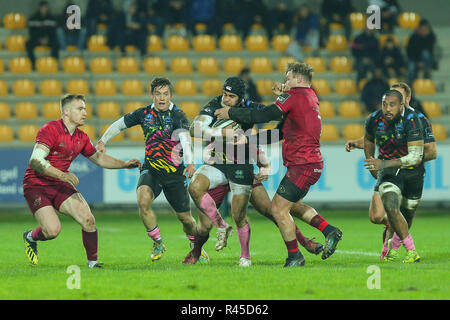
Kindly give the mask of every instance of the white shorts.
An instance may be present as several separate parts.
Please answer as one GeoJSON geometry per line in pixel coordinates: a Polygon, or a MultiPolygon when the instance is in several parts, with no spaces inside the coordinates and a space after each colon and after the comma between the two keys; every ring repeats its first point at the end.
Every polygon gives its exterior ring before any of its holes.
{"type": "Polygon", "coordinates": [[[205,165],[200,166],[195,172],[191,180],[195,180],[197,174],[201,174],[207,177],[210,181],[209,190],[213,189],[219,186],[228,184],[228,180],[223,172],[213,166],[204,164],[205,165]]]}

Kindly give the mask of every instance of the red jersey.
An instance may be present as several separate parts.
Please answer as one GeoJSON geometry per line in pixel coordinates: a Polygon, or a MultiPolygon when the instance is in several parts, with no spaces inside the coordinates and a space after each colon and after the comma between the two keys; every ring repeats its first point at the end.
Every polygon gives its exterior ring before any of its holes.
{"type": "MultiPolygon", "coordinates": [[[[38,132],[36,139],[36,143],[40,143],[45,145],[51,150],[46,158],[52,166],[64,172],[68,172],[71,163],[80,153],[88,158],[95,154],[96,150],[86,133],[76,128],[73,134],[71,136],[62,119],[49,122],[42,127],[38,132]]],[[[28,187],[52,185],[62,182],[58,179],[54,178],[38,173],[29,166],[28,166],[24,177],[23,184],[24,189],[28,187]]]]}
{"type": "Polygon", "coordinates": [[[310,88],[296,87],[278,97],[275,103],[280,108],[283,113],[284,124],[282,128],[283,138],[282,150],[283,156],[284,166],[300,165],[312,163],[319,163],[323,162],[322,156],[320,150],[321,120],[319,110],[319,102],[314,90],[310,88]]]}

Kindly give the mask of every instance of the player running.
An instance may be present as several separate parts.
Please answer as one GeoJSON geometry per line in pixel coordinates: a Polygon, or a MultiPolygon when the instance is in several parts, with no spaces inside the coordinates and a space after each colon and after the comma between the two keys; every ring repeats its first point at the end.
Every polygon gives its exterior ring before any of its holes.
{"type": "MultiPolygon", "coordinates": [[[[310,88],[313,70],[310,66],[304,63],[291,63],[287,65],[285,87],[290,89],[278,97],[275,103],[260,110],[224,107],[216,111],[215,115],[220,119],[231,119],[240,123],[262,123],[283,118],[283,125],[282,129],[283,137],[283,162],[287,168],[287,172],[281,183],[271,203],[271,211],[276,221],[286,245],[288,254],[284,267],[295,267],[305,265],[305,260],[298,247],[295,232],[295,225],[289,212],[296,203],[301,204],[301,200],[305,197],[311,185],[315,184],[320,177],[323,167],[323,161],[320,149],[321,122],[318,104],[318,99],[314,91],[310,88]]],[[[326,259],[333,254],[338,242],[342,237],[342,231],[328,223],[323,232],[326,236],[326,242],[323,250],[322,259],[326,259]]]]}
{"type": "MultiPolygon", "coordinates": [[[[371,114],[367,120],[364,139],[365,165],[367,170],[377,171],[377,185],[382,202],[388,218],[389,224],[400,239],[398,246],[403,244],[408,252],[403,262],[418,262],[420,259],[408,230],[408,224],[401,213],[400,208],[403,202],[405,208],[416,208],[422,193],[423,181],[425,172],[423,163],[424,135],[422,124],[417,114],[412,110],[404,106],[402,93],[396,90],[390,90],[383,96],[382,109],[371,114]],[[378,160],[374,158],[375,143],[379,148],[378,160]]],[[[385,262],[395,260],[398,256],[398,247],[392,247],[392,241],[388,240],[388,246],[389,250],[384,258],[385,262]]]]}
{"type": "MultiPolygon", "coordinates": [[[[191,138],[189,134],[189,122],[184,112],[171,101],[173,94],[173,86],[167,78],[155,78],[150,85],[150,95],[153,100],[152,104],[134,111],[125,115],[113,123],[105,132],[97,144],[98,150],[104,152],[106,143],[122,131],[133,126],[140,125],[145,137],[145,160],[137,186],[137,200],[139,208],[139,213],[148,235],[154,242],[153,249],[150,257],[152,261],[160,260],[166,249],[162,239],[156,216],[151,207],[152,203],[162,191],[182,224],[184,231],[192,244],[196,234],[196,223],[190,211],[190,200],[186,185],[186,177],[191,178],[195,171],[191,146],[191,138]],[[182,148],[183,159],[179,157],[178,139],[182,148]]],[[[210,260],[205,251],[202,251],[203,262],[210,260]]]]}
{"type": "Polygon", "coordinates": [[[23,181],[24,196],[31,211],[39,223],[39,227],[24,232],[23,236],[27,258],[34,265],[38,264],[38,256],[37,241],[46,241],[56,238],[61,230],[61,223],[55,211],[69,215],[82,226],[82,239],[90,268],[102,268],[102,264],[98,263],[98,235],[94,217],[91,212],[89,206],[81,194],[75,188],[79,181],[75,174],[68,171],[71,163],[80,153],[94,163],[104,168],[115,169],[141,167],[141,162],[136,159],[125,161],[118,159],[97,151],[91,143],[87,134],[77,128],[85,124],[87,114],[84,95],[73,94],[64,96],[61,100],[61,119],[49,122],[39,129],[33,151],[23,181]]]}
{"type": "MultiPolygon", "coordinates": [[[[387,216],[378,191],[378,187],[375,186],[369,209],[369,217],[372,223],[386,225],[383,234],[383,247],[381,255],[381,259],[383,259],[388,251],[388,240],[392,238],[394,234],[392,228],[389,227],[387,216]]],[[[424,162],[436,159],[437,156],[436,145],[430,121],[420,112],[417,112],[422,124],[424,131],[424,162]]],[[[420,199],[415,200],[402,201],[400,209],[408,224],[408,228],[411,228],[412,223],[415,212],[419,204],[420,199]]],[[[391,89],[399,91],[403,97],[403,102],[407,108],[416,111],[409,105],[411,98],[411,88],[404,82],[392,84],[391,89]]],[[[346,151],[349,152],[355,148],[364,149],[364,137],[359,138],[361,139],[347,141],[345,147],[346,151]]],[[[393,245],[397,248],[398,240],[398,236],[397,234],[393,245]]],[[[376,179],[376,172],[372,171],[372,173],[376,179]]],[[[420,184],[420,181],[416,182],[420,184]]]]}

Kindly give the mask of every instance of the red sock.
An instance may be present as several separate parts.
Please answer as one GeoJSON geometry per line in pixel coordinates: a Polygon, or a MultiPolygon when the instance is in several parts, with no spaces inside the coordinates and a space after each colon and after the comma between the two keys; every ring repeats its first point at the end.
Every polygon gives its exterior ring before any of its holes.
{"type": "Polygon", "coordinates": [[[82,236],[83,244],[85,248],[87,256],[87,259],[91,261],[97,261],[98,259],[97,253],[98,249],[98,235],[97,230],[93,232],[87,232],[83,230],[82,231],[82,236]]]}
{"type": "Polygon", "coordinates": [[[309,224],[314,227],[321,231],[321,232],[330,224],[318,214],[312,218],[309,224]]]}
{"type": "Polygon", "coordinates": [[[285,244],[287,248],[288,252],[290,252],[294,253],[298,251],[299,251],[297,241],[297,239],[296,239],[289,241],[285,241],[285,244]]]}
{"type": "Polygon", "coordinates": [[[307,245],[306,244],[306,240],[302,233],[300,231],[296,225],[296,238],[299,243],[303,246],[307,245]]]}
{"type": "Polygon", "coordinates": [[[33,240],[38,241],[44,241],[48,240],[43,233],[41,227],[37,227],[37,228],[33,230],[31,235],[33,240]]]}

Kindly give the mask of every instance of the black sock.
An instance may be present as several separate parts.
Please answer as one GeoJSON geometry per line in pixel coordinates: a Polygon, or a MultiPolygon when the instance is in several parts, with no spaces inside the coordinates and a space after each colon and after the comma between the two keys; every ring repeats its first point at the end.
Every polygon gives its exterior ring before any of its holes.
{"type": "Polygon", "coordinates": [[[322,232],[325,237],[327,237],[329,233],[333,231],[335,228],[335,227],[329,224],[329,225],[326,226],[322,232]]]}

